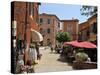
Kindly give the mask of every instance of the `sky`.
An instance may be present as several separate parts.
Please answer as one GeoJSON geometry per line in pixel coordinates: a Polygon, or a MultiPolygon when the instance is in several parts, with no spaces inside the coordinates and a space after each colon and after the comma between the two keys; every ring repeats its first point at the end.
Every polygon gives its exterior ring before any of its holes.
{"type": "Polygon", "coordinates": [[[79,21],[79,23],[85,22],[88,18],[87,16],[81,15],[80,8],[81,10],[81,5],[76,5],[66,4],[62,4],[48,3],[41,3],[39,10],[40,15],[41,13],[54,14],[61,20],[65,19],[68,20],[72,19],[72,18],[80,20],[79,21]]]}

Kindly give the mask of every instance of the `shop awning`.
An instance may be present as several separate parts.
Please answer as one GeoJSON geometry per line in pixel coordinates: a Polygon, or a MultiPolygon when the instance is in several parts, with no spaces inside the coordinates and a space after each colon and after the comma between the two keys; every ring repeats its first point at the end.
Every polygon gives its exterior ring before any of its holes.
{"type": "Polygon", "coordinates": [[[76,41],[66,42],[65,41],[64,45],[71,45],[77,47],[82,47],[79,42],[75,40],[76,41]]]}
{"type": "Polygon", "coordinates": [[[90,42],[86,41],[82,42],[79,42],[81,43],[79,44],[85,48],[97,48],[96,45],[90,42]]]}
{"type": "Polygon", "coordinates": [[[87,41],[81,42],[76,41],[73,41],[69,42],[65,42],[64,45],[70,45],[75,47],[86,48],[97,48],[95,44],[92,43],[87,41]]]}
{"type": "Polygon", "coordinates": [[[43,41],[43,36],[37,31],[33,29],[31,29],[31,37],[33,42],[39,42],[43,41]]]}

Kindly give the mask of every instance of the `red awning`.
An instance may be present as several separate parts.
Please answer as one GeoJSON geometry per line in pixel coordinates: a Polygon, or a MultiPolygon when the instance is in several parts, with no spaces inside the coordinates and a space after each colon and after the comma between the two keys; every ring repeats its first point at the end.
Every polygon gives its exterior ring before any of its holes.
{"type": "Polygon", "coordinates": [[[66,42],[65,41],[64,45],[71,45],[77,47],[82,47],[79,42],[75,40],[76,41],[66,42]]]}
{"type": "Polygon", "coordinates": [[[70,45],[74,43],[77,43],[77,41],[72,41],[70,42],[64,42],[64,45],[70,45]]]}
{"type": "Polygon", "coordinates": [[[97,48],[96,45],[90,42],[85,41],[85,42],[72,41],[70,42],[64,42],[63,46],[64,45],[71,45],[76,47],[87,48],[97,48]]]}
{"type": "Polygon", "coordinates": [[[83,46],[85,48],[97,48],[96,45],[90,42],[84,41],[86,42],[80,42],[81,46],[83,46]]]}

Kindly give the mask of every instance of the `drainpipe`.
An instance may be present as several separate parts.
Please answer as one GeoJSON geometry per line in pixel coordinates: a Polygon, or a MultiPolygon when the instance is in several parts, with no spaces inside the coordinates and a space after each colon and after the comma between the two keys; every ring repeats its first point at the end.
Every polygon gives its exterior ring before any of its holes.
{"type": "MultiPolygon", "coordinates": [[[[26,51],[27,40],[26,36],[27,38],[27,9],[28,3],[26,1],[26,7],[25,20],[25,26],[24,39],[24,43],[25,45],[24,54],[26,51]]],[[[24,57],[24,64],[26,64],[26,54],[24,57]]]]}

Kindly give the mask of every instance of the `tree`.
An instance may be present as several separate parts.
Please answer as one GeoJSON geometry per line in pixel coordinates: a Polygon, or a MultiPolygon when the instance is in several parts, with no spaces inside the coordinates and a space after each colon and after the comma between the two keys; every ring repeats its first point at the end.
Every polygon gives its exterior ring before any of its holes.
{"type": "Polygon", "coordinates": [[[56,36],[56,40],[60,43],[62,43],[67,41],[71,41],[71,37],[68,32],[58,32],[58,34],[56,36]]]}
{"type": "Polygon", "coordinates": [[[97,13],[97,6],[82,6],[81,10],[80,8],[81,14],[81,15],[90,16],[98,14],[97,13]]]}

